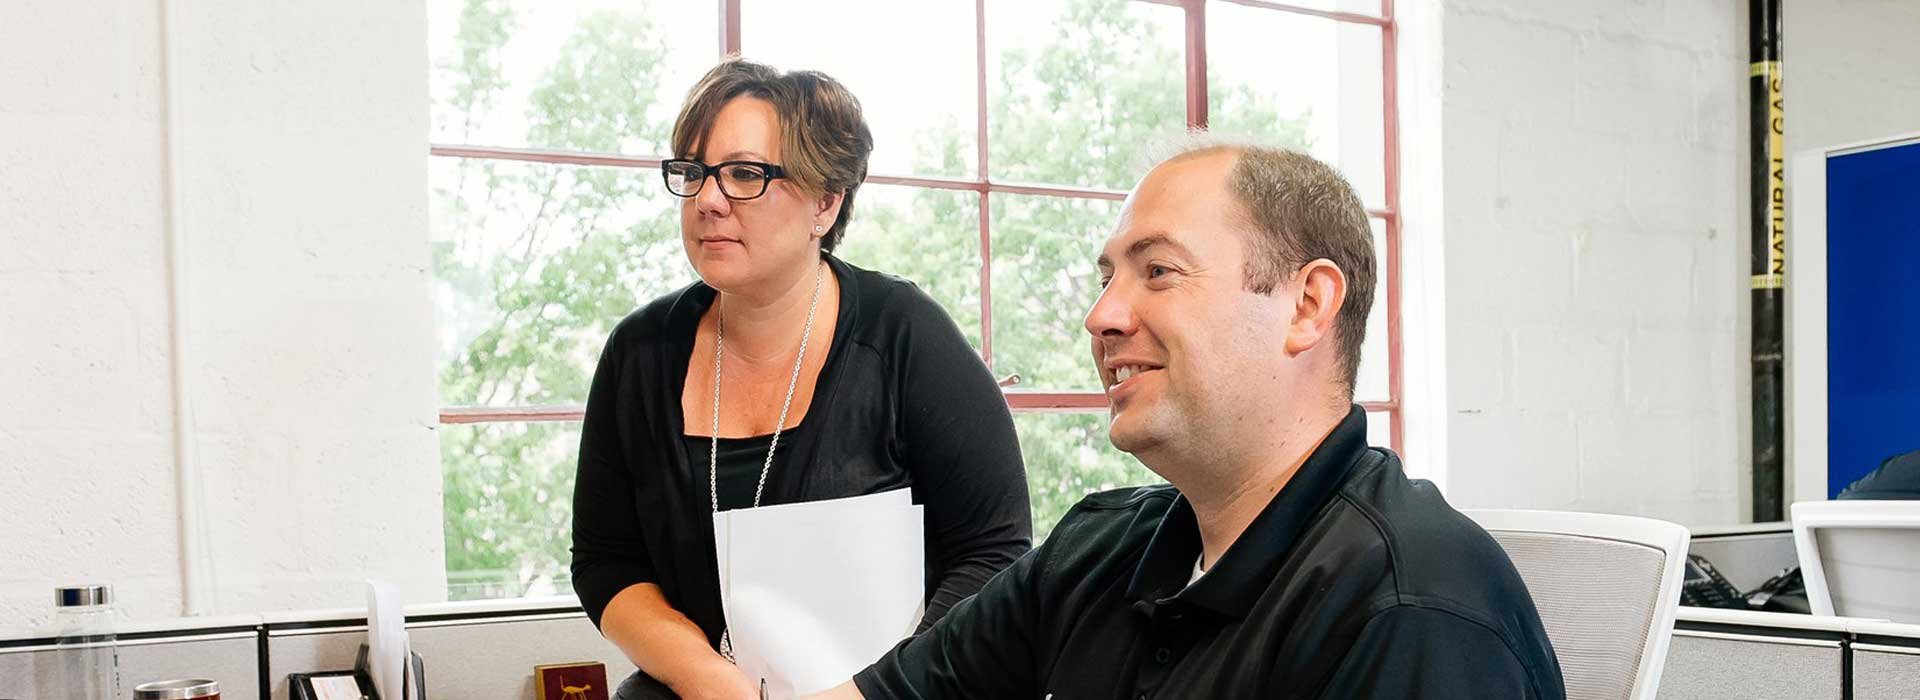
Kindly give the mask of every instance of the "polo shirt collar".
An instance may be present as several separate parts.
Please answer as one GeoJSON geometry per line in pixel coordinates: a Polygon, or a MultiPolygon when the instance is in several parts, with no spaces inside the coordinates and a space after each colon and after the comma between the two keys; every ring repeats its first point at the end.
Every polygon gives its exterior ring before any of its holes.
{"type": "Polygon", "coordinates": [[[1301,534],[1327,504],[1367,449],[1366,414],[1355,405],[1218,561],[1197,582],[1187,585],[1202,547],[1195,511],[1184,496],[1177,498],[1156,529],[1142,555],[1128,589],[1127,598],[1154,605],[1172,598],[1236,619],[1244,618],[1267,589],[1301,534]]]}

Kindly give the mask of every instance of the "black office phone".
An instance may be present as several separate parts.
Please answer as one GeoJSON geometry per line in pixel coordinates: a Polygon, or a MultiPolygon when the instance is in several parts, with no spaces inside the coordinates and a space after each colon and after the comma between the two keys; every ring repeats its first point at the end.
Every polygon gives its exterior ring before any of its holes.
{"type": "Polygon", "coordinates": [[[1749,607],[1745,595],[1722,576],[1709,561],[1700,556],[1691,554],[1687,557],[1680,602],[1686,606],[1700,607],[1745,609],[1749,607]]]}

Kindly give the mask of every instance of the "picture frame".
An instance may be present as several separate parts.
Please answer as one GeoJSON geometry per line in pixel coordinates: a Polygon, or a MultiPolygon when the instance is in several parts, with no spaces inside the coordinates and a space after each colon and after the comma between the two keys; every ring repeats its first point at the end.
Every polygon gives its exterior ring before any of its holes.
{"type": "Polygon", "coordinates": [[[536,700],[608,700],[611,696],[605,664],[600,662],[572,662],[536,666],[534,670],[536,700]]]}

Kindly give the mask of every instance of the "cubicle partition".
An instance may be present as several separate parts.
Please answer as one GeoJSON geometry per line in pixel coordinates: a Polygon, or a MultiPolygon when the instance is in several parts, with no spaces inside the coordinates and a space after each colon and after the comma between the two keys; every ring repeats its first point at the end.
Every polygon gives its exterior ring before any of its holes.
{"type": "MultiPolygon", "coordinates": [[[[133,684],[188,676],[217,679],[226,700],[289,699],[288,673],[351,669],[360,645],[367,639],[365,611],[343,610],[200,620],[188,619],[129,627],[118,639],[121,675],[129,695],[133,684]]],[[[429,696],[448,698],[533,698],[533,667],[543,664],[589,661],[605,662],[612,685],[635,670],[613,646],[602,639],[578,606],[566,598],[504,603],[449,603],[408,608],[406,625],[413,649],[423,658],[429,696]]],[[[56,697],[52,674],[57,658],[52,636],[16,635],[0,641],[0,699],[56,697]]]]}
{"type": "MultiPolygon", "coordinates": [[[[1662,700],[1698,700],[1728,698],[1799,700],[1887,700],[1920,698],[1920,626],[1861,619],[1682,607],[1657,696],[1662,700]]],[[[130,627],[118,642],[125,684],[178,677],[208,677],[218,679],[227,700],[287,700],[289,672],[349,669],[366,634],[364,612],[340,611],[178,621],[130,627]]],[[[413,647],[424,659],[429,695],[444,698],[534,698],[532,671],[537,664],[597,660],[606,664],[611,685],[635,670],[597,632],[577,606],[555,599],[529,602],[431,605],[408,609],[407,626],[413,647]]],[[[50,636],[16,636],[0,640],[0,698],[41,698],[55,695],[47,683],[54,652],[50,636]]]]}
{"type": "Polygon", "coordinates": [[[1862,621],[1801,615],[1682,607],[1679,613],[1659,697],[1663,700],[1703,700],[1711,698],[1745,698],[1753,700],[1840,700],[1846,696],[1848,626],[1862,621]]]}
{"type": "MultiPolygon", "coordinates": [[[[579,661],[598,661],[606,664],[611,685],[635,671],[633,665],[601,637],[577,605],[555,600],[543,605],[452,604],[408,611],[407,626],[412,648],[423,657],[429,695],[456,698],[498,697],[533,698],[532,672],[535,665],[579,661]]],[[[313,616],[290,615],[270,618],[264,627],[269,662],[267,676],[272,700],[288,699],[287,674],[296,672],[351,667],[359,645],[365,641],[365,618],[356,611],[342,611],[333,615],[313,616]]]]}
{"type": "Polygon", "coordinates": [[[1712,698],[1743,698],[1757,700],[1887,700],[1920,698],[1920,626],[1852,618],[1682,607],[1679,614],[1659,695],[1660,700],[1702,700],[1712,698]]]}
{"type": "Polygon", "coordinates": [[[1851,631],[1856,635],[1851,645],[1852,657],[1851,667],[1853,678],[1852,686],[1854,700],[1886,700],[1920,698],[1920,625],[1875,622],[1856,625],[1851,631]]]}
{"type": "MultiPolygon", "coordinates": [[[[258,617],[217,617],[129,625],[119,633],[117,642],[119,662],[128,697],[134,684],[155,680],[189,677],[218,679],[225,698],[258,699],[263,653],[258,617]]],[[[0,638],[0,698],[26,699],[64,697],[54,675],[61,652],[51,634],[29,634],[0,638]]]]}
{"type": "MultiPolygon", "coordinates": [[[[1680,607],[1660,695],[1664,700],[1719,698],[1789,699],[1822,698],[1864,700],[1920,698],[1920,627],[1869,619],[1680,607]]],[[[1789,521],[1695,528],[1689,551],[1707,558],[1734,586],[1747,591],[1799,562],[1789,521]]]]}

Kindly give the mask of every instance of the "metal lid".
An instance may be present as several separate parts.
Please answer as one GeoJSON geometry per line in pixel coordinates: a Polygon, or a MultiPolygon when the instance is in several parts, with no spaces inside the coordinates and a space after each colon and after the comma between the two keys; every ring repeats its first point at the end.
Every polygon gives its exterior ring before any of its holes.
{"type": "Polygon", "coordinates": [[[70,607],[104,605],[112,602],[111,587],[103,584],[77,586],[57,587],[55,598],[56,607],[70,607]]]}
{"type": "Polygon", "coordinates": [[[198,698],[210,698],[219,696],[219,686],[217,681],[206,679],[182,679],[147,683],[136,686],[133,696],[135,700],[186,700],[198,698]]]}

